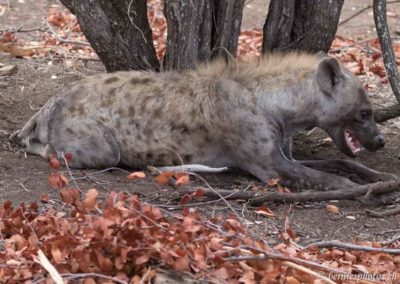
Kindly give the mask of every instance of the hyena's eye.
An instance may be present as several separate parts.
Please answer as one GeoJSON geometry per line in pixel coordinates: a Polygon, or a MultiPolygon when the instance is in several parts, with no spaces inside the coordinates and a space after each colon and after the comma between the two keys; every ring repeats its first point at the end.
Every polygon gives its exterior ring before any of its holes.
{"type": "Polygon", "coordinates": [[[360,111],[361,119],[365,120],[369,119],[372,114],[372,110],[368,109],[364,109],[360,111]]]}

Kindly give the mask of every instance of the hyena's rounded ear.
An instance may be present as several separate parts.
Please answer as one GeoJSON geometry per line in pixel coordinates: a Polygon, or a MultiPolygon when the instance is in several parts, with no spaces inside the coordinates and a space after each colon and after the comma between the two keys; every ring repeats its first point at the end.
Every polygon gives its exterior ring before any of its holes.
{"type": "Polygon", "coordinates": [[[321,90],[328,94],[332,94],[335,89],[340,82],[346,77],[342,70],[339,63],[335,58],[331,58],[327,57],[320,62],[316,74],[316,79],[317,83],[321,90]]]}

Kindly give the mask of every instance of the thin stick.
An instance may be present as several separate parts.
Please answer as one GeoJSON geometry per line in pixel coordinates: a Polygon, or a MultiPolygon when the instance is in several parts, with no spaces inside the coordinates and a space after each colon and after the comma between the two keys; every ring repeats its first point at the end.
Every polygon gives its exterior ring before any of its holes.
{"type": "MultiPolygon", "coordinates": [[[[372,6],[370,3],[369,5],[363,8],[352,15],[344,20],[340,21],[338,25],[339,26],[344,24],[348,22],[361,14],[367,10],[373,7],[372,6]]],[[[387,4],[399,3],[400,1],[400,0],[396,0],[392,1],[388,1],[387,4]]]]}
{"type": "Polygon", "coordinates": [[[333,281],[323,275],[311,270],[307,268],[294,263],[289,261],[283,261],[282,264],[284,265],[292,268],[303,272],[307,274],[311,275],[319,279],[321,279],[330,284],[335,284],[337,283],[333,281]]]}
{"type": "Polygon", "coordinates": [[[61,43],[68,44],[73,44],[87,46],[91,46],[90,43],[82,41],[77,41],[65,39],[63,39],[57,35],[56,31],[54,30],[48,21],[45,21],[48,29],[53,36],[61,43]]]}
{"type": "Polygon", "coordinates": [[[367,210],[367,212],[370,216],[380,218],[389,216],[396,215],[400,213],[400,206],[396,206],[395,208],[389,209],[381,212],[369,210],[367,210]]]}
{"type": "Polygon", "coordinates": [[[340,270],[321,265],[321,264],[294,257],[291,257],[276,253],[272,253],[268,252],[252,247],[246,246],[245,248],[261,253],[258,255],[250,255],[234,257],[224,258],[225,261],[236,261],[234,262],[240,261],[259,260],[263,260],[272,259],[282,261],[288,261],[296,263],[305,266],[330,273],[341,274],[348,274],[347,272],[340,270]]]}
{"type": "Polygon", "coordinates": [[[399,249],[377,248],[373,247],[362,246],[349,243],[345,243],[338,241],[335,240],[331,241],[326,241],[316,242],[311,244],[306,247],[306,249],[311,247],[326,248],[331,248],[333,247],[346,249],[353,250],[371,252],[378,252],[391,254],[400,255],[400,249],[399,249]]]}
{"type": "Polygon", "coordinates": [[[42,266],[50,275],[50,276],[55,283],[58,284],[62,284],[64,283],[62,278],[61,276],[55,268],[50,262],[43,252],[43,251],[39,249],[38,252],[38,257],[39,261],[42,266]]]}
{"type": "Polygon", "coordinates": [[[65,273],[60,275],[69,280],[83,278],[90,278],[88,277],[96,278],[100,278],[110,280],[116,283],[123,284],[128,284],[128,282],[121,280],[117,278],[101,274],[97,273],[74,273],[76,274],[70,273],[65,273]]]}

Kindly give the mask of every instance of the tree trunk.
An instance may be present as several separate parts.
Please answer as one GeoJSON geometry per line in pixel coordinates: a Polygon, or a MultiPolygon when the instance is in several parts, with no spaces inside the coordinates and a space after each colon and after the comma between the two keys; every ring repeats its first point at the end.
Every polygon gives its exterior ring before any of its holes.
{"type": "Polygon", "coordinates": [[[165,69],[173,69],[180,70],[195,67],[198,61],[209,60],[211,55],[212,15],[212,6],[210,0],[198,0],[194,1],[180,0],[165,0],[164,11],[167,21],[168,30],[167,39],[167,47],[164,59],[164,64],[165,69]]]}
{"type": "Polygon", "coordinates": [[[314,53],[322,50],[326,52],[328,51],[335,36],[342,6],[345,0],[326,1],[316,0],[303,1],[301,0],[271,0],[268,13],[263,30],[264,33],[262,51],[264,53],[271,51],[281,51],[300,50],[314,53]]]}
{"type": "Polygon", "coordinates": [[[212,57],[236,58],[238,44],[238,40],[240,33],[241,23],[245,0],[214,0],[213,31],[212,57]]]}
{"type": "Polygon", "coordinates": [[[188,68],[194,68],[198,62],[209,60],[216,57],[232,58],[236,57],[237,50],[244,4],[244,0],[198,0],[194,1],[182,0],[165,0],[164,12],[167,20],[168,29],[167,42],[167,49],[163,66],[167,69],[175,69],[180,70],[188,68]]]}
{"type": "Polygon", "coordinates": [[[392,43],[386,17],[386,0],[374,0],[373,3],[374,19],[377,32],[380,42],[381,46],[382,56],[386,70],[387,76],[393,91],[398,102],[400,105],[400,78],[392,43]]]}
{"type": "Polygon", "coordinates": [[[133,1],[127,0],[94,0],[90,1],[70,0],[60,0],[76,16],[83,32],[105,66],[108,72],[123,70],[142,70],[146,69],[159,70],[159,63],[157,59],[152,37],[152,33],[148,22],[146,0],[137,0],[133,1]]]}

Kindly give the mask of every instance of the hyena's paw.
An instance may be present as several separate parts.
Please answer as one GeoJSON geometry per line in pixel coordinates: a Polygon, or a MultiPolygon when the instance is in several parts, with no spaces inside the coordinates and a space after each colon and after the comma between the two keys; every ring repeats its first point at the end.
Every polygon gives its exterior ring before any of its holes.
{"type": "Polygon", "coordinates": [[[293,189],[298,190],[307,189],[311,189],[319,191],[324,191],[344,189],[348,189],[353,188],[356,184],[349,180],[345,178],[341,177],[337,177],[337,178],[318,183],[310,180],[302,179],[297,180],[281,179],[279,182],[280,185],[293,189]]]}
{"type": "Polygon", "coordinates": [[[357,199],[362,203],[366,205],[374,205],[378,206],[383,205],[388,205],[393,204],[398,200],[399,196],[399,192],[393,191],[395,192],[391,192],[379,195],[373,194],[367,197],[361,197],[357,199]]]}
{"type": "Polygon", "coordinates": [[[390,181],[399,180],[400,178],[400,177],[394,174],[382,172],[381,172],[377,174],[373,182],[386,181],[390,181]]]}

